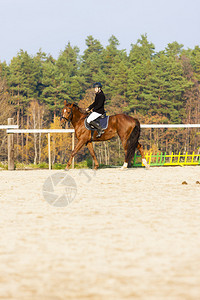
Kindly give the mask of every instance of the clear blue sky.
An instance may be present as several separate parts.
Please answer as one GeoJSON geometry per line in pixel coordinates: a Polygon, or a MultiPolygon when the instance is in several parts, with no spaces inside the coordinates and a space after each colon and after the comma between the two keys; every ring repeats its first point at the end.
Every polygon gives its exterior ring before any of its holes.
{"type": "Polygon", "coordinates": [[[20,49],[26,50],[30,54],[35,55],[40,47],[44,52],[52,54],[57,59],[60,50],[64,50],[66,44],[70,41],[73,46],[78,46],[82,53],[85,49],[85,38],[90,35],[99,40],[104,47],[108,44],[108,40],[111,35],[115,35],[120,43],[119,49],[125,49],[129,52],[132,44],[136,43],[141,34],[147,33],[148,40],[154,44],[157,51],[162,50],[170,43],[174,41],[184,44],[184,48],[194,48],[195,45],[200,45],[200,0],[96,0],[0,0],[0,27],[1,31],[0,40],[0,60],[2,63],[5,59],[8,63],[15,56],[20,49]]]}

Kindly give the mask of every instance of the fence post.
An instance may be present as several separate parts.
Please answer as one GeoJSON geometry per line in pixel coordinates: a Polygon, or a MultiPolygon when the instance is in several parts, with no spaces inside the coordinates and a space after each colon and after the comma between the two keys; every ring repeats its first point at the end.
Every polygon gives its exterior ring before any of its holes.
{"type": "Polygon", "coordinates": [[[162,167],[162,162],[163,154],[161,151],[160,158],[160,163],[159,163],[162,167]]]}
{"type": "Polygon", "coordinates": [[[157,152],[156,163],[156,165],[160,165],[158,163],[159,156],[159,152],[157,152]]]}
{"type": "Polygon", "coordinates": [[[192,156],[192,161],[191,161],[193,164],[194,160],[194,150],[192,156]]]}
{"type": "Polygon", "coordinates": [[[179,150],[178,159],[178,166],[180,163],[180,152],[179,150]]]}
{"type": "MultiPolygon", "coordinates": [[[[12,134],[8,134],[8,170],[14,170],[14,135],[12,134]]],[[[8,125],[14,125],[14,119],[12,118],[8,118],[8,125]]]]}
{"type": "MultiPolygon", "coordinates": [[[[75,134],[73,131],[72,136],[72,152],[74,150],[75,144],[75,134]]],[[[73,156],[72,165],[73,170],[74,168],[74,158],[73,156]]]]}
{"type": "Polygon", "coordinates": [[[184,163],[186,164],[187,160],[188,151],[187,153],[186,151],[185,159],[184,163]]]}
{"type": "Polygon", "coordinates": [[[49,170],[51,170],[51,154],[50,141],[51,140],[50,137],[50,133],[48,133],[48,154],[49,166],[49,170]]]}
{"type": "Polygon", "coordinates": [[[149,161],[149,165],[151,165],[151,161],[152,153],[150,151],[149,161]]]}

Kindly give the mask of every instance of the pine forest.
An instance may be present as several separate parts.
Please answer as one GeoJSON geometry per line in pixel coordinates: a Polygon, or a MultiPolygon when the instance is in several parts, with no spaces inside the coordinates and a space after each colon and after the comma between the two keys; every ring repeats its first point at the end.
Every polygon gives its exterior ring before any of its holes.
{"type": "MultiPolygon", "coordinates": [[[[192,49],[184,49],[184,45],[175,42],[169,43],[164,50],[156,52],[154,44],[150,42],[146,34],[140,36],[136,43],[131,45],[129,53],[124,49],[119,51],[120,43],[115,36],[111,36],[106,46],[102,46],[101,42],[92,36],[88,36],[85,41],[86,45],[85,50],[81,55],[78,46],[72,46],[69,42],[56,59],[40,50],[33,56],[21,49],[9,64],[0,60],[0,125],[7,124],[7,119],[12,117],[19,128],[60,128],[59,121],[64,100],[72,103],[76,103],[82,108],[87,108],[93,101],[95,96],[92,86],[94,82],[101,82],[106,98],[106,109],[107,115],[122,113],[138,118],[141,124],[200,124],[200,47],[196,46],[192,49]]],[[[142,129],[140,141],[146,152],[151,150],[154,154],[159,151],[188,153],[194,151],[200,154],[200,138],[199,129],[142,129]]],[[[48,162],[47,136],[40,134],[15,134],[15,161],[19,164],[44,164],[48,162]]],[[[117,165],[124,161],[123,149],[117,136],[114,140],[95,144],[95,150],[99,162],[103,165],[117,165]]],[[[65,164],[69,157],[71,150],[71,134],[52,134],[51,138],[52,164],[65,164]]],[[[0,134],[0,163],[7,163],[7,133],[1,129],[0,134]]],[[[85,146],[76,156],[76,164],[88,166],[92,164],[89,152],[85,146]]]]}

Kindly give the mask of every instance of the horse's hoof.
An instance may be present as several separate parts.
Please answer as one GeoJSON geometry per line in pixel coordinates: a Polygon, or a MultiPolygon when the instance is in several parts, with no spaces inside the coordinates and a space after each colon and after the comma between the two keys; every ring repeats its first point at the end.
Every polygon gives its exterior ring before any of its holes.
{"type": "Polygon", "coordinates": [[[128,170],[128,168],[123,166],[119,169],[122,171],[128,170]]]}
{"type": "Polygon", "coordinates": [[[127,170],[128,168],[128,163],[126,162],[124,162],[123,166],[119,169],[122,170],[127,170]]]}
{"type": "Polygon", "coordinates": [[[66,167],[64,170],[65,171],[69,171],[69,168],[66,167]]]}
{"type": "Polygon", "coordinates": [[[142,159],[142,163],[145,167],[146,169],[150,169],[150,165],[148,165],[146,159],[142,159]]]}

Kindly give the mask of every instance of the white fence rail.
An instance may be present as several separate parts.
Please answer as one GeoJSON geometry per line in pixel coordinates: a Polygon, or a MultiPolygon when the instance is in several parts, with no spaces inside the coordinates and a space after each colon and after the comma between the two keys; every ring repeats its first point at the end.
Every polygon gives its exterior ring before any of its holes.
{"type": "MultiPolygon", "coordinates": [[[[30,133],[35,134],[48,134],[48,153],[49,169],[51,169],[51,161],[50,134],[57,133],[72,133],[72,150],[74,150],[75,133],[74,129],[18,129],[18,125],[13,125],[13,119],[9,119],[8,123],[12,123],[9,125],[0,125],[0,129],[6,129],[10,141],[8,144],[8,165],[10,160],[9,156],[12,156],[12,168],[8,166],[9,171],[10,170],[14,169],[14,157],[13,153],[12,155],[10,153],[14,152],[13,135],[14,134],[20,134],[18,133],[26,134],[30,133]]],[[[141,124],[141,128],[192,128],[200,128],[200,124],[141,124]]],[[[74,160],[73,158],[72,167],[74,167],[74,160]]]]}
{"type": "MultiPolygon", "coordinates": [[[[0,129],[7,129],[7,133],[9,134],[20,133],[61,133],[74,133],[74,129],[16,129],[19,127],[16,125],[0,125],[0,129]]],[[[141,128],[200,128],[200,124],[141,124],[141,128]]]]}
{"type": "MultiPolygon", "coordinates": [[[[26,134],[30,133],[35,134],[48,134],[48,156],[49,170],[51,170],[51,147],[50,138],[50,134],[54,133],[72,133],[72,151],[74,150],[75,140],[75,133],[74,129],[14,129],[10,127],[12,125],[8,125],[7,134],[12,135],[17,133],[17,134],[21,133],[26,134]]],[[[72,168],[74,168],[74,157],[72,163],[72,168]]],[[[8,165],[8,169],[11,170],[14,168],[12,166],[11,169],[8,165]]],[[[10,151],[12,150],[8,149],[8,153],[12,152],[10,151]]],[[[15,145],[11,146],[12,147],[15,145]]]]}
{"type": "Polygon", "coordinates": [[[14,129],[18,129],[18,125],[0,125],[0,130],[14,129]]]}
{"type": "Polygon", "coordinates": [[[141,128],[200,128],[200,124],[141,124],[141,128]]]}
{"type": "Polygon", "coordinates": [[[74,129],[9,129],[11,128],[7,129],[7,132],[8,134],[13,133],[13,134],[16,133],[45,133],[43,134],[52,133],[73,133],[74,131],[74,129]]]}

